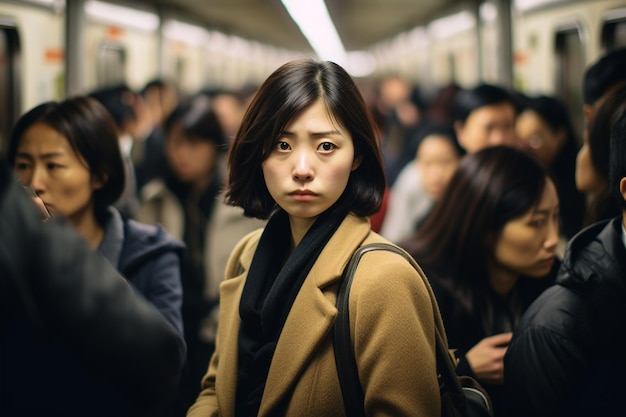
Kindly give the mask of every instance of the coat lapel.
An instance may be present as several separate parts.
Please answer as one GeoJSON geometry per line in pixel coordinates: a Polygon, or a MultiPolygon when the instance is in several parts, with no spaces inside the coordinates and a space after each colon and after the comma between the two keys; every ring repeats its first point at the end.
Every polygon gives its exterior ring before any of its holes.
{"type": "Polygon", "coordinates": [[[342,223],[321,253],[304,282],[292,306],[280,336],[271,364],[258,416],[269,416],[296,382],[323,339],[329,336],[338,311],[335,306],[336,293],[325,291],[329,286],[336,283],[340,278],[344,268],[352,254],[370,232],[370,226],[368,220],[350,215],[342,223]]]}

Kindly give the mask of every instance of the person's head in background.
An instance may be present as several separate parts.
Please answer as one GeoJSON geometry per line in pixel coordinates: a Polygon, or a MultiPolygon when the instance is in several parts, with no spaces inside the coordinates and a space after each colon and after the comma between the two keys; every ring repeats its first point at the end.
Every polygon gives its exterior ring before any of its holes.
{"type": "Polygon", "coordinates": [[[589,196],[589,202],[585,220],[585,225],[618,215],[620,211],[611,195],[609,186],[610,178],[609,171],[610,149],[611,125],[617,113],[626,102],[626,83],[616,89],[612,89],[603,97],[602,101],[594,111],[589,123],[588,131],[583,145],[578,153],[576,168],[576,187],[589,196]]]}
{"type": "Polygon", "coordinates": [[[524,104],[524,108],[518,116],[516,123],[516,131],[522,148],[531,152],[545,165],[550,167],[562,153],[576,153],[578,148],[576,138],[573,131],[566,108],[561,101],[553,97],[546,96],[530,97],[524,104]]]}
{"type": "Polygon", "coordinates": [[[118,200],[124,188],[125,173],[114,122],[105,108],[97,101],[88,97],[74,97],[58,103],[50,102],[39,105],[22,116],[17,122],[11,136],[8,151],[8,160],[23,185],[31,185],[53,214],[65,216],[79,231],[91,228],[101,228],[108,208],[118,200]]]}
{"type": "Polygon", "coordinates": [[[485,147],[495,145],[502,145],[517,146],[517,140],[515,129],[515,124],[518,108],[515,97],[504,89],[498,86],[486,84],[481,84],[472,89],[460,91],[456,97],[454,113],[454,126],[460,145],[469,153],[473,153],[485,147]]]}
{"type": "Polygon", "coordinates": [[[146,83],[141,92],[149,111],[156,126],[162,126],[165,120],[178,104],[179,100],[179,95],[175,85],[162,79],[153,79],[146,83]]]}
{"type": "Polygon", "coordinates": [[[227,142],[210,98],[204,95],[199,95],[188,102],[184,102],[177,106],[164,123],[165,139],[165,152],[168,166],[172,174],[177,181],[187,184],[197,191],[205,190],[215,178],[219,170],[218,156],[226,150],[227,142]]]}
{"type": "Polygon", "coordinates": [[[626,66],[626,48],[609,52],[600,58],[585,71],[583,82],[583,96],[584,102],[583,109],[585,121],[589,123],[608,92],[626,82],[626,71],[623,70],[626,66]]]}
{"type": "Polygon", "coordinates": [[[421,128],[418,134],[418,141],[417,150],[415,154],[415,160],[417,168],[421,173],[424,188],[427,194],[435,201],[439,199],[444,191],[456,169],[461,158],[465,153],[464,149],[460,147],[453,128],[447,125],[433,124],[428,124],[421,128]]]}
{"type": "Polygon", "coordinates": [[[626,228],[626,103],[623,103],[616,112],[613,127],[611,132],[610,151],[610,185],[612,193],[615,199],[622,211],[622,223],[624,228],[626,228]]]}
{"type": "Polygon", "coordinates": [[[107,87],[92,91],[89,96],[99,101],[109,112],[115,121],[118,131],[119,138],[129,138],[134,140],[141,141],[147,138],[155,127],[155,121],[142,95],[138,94],[125,84],[121,84],[111,87],[107,87]]]}
{"type": "Polygon", "coordinates": [[[229,143],[232,141],[240,125],[246,109],[257,88],[253,86],[248,86],[238,90],[219,90],[208,94],[212,98],[214,110],[223,128],[225,136],[229,143]]]}
{"type": "Polygon", "coordinates": [[[561,204],[568,209],[562,211],[562,232],[564,239],[563,244],[583,227],[583,218],[586,204],[584,195],[577,190],[575,182],[576,161],[579,145],[570,120],[567,109],[561,101],[551,96],[529,97],[524,103],[524,107],[517,118],[516,129],[521,148],[528,151],[550,170],[554,176],[561,204]]]}

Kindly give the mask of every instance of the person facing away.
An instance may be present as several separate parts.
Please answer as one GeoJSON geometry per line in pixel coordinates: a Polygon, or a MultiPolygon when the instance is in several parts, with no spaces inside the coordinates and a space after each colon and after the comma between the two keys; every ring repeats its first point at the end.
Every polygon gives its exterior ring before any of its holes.
{"type": "Polygon", "coordinates": [[[523,149],[527,150],[537,157],[553,174],[556,183],[560,204],[567,209],[561,210],[562,233],[564,237],[564,242],[572,237],[582,228],[586,202],[584,194],[577,190],[575,181],[576,157],[578,150],[578,143],[568,116],[567,110],[562,102],[554,97],[546,96],[530,97],[524,104],[523,109],[516,120],[516,130],[523,149]]]}
{"type": "Polygon", "coordinates": [[[224,180],[221,175],[220,160],[227,143],[210,98],[204,95],[200,95],[190,101],[181,103],[166,120],[164,125],[165,141],[164,145],[167,167],[162,179],[154,179],[141,189],[142,202],[138,216],[139,221],[149,224],[160,224],[175,237],[184,241],[190,254],[182,278],[184,296],[183,307],[183,317],[188,353],[188,371],[185,375],[182,388],[184,411],[194,402],[200,391],[200,382],[207,370],[210,357],[214,349],[219,303],[219,285],[223,278],[228,256],[239,240],[248,233],[263,226],[265,222],[244,217],[241,209],[226,205],[221,194],[224,180]]]}
{"type": "Polygon", "coordinates": [[[611,123],[617,112],[626,100],[626,84],[611,90],[603,97],[602,102],[595,109],[588,126],[588,132],[585,136],[584,143],[577,156],[575,178],[577,188],[588,195],[588,201],[584,221],[584,225],[586,226],[605,219],[615,217],[621,213],[621,208],[611,194],[609,168],[611,123]]]}
{"type": "Polygon", "coordinates": [[[584,229],[570,241],[555,285],[545,291],[526,311],[511,342],[505,358],[506,369],[505,378],[510,402],[517,416],[534,416],[567,417],[620,415],[623,411],[623,395],[626,385],[623,377],[626,367],[623,351],[626,341],[626,311],[623,306],[626,295],[626,101],[622,101],[613,123],[610,142],[610,188],[621,209],[620,215],[594,224],[584,229]]]}
{"type": "MultiPolygon", "coordinates": [[[[246,215],[269,219],[266,227],[246,236],[233,251],[220,292],[220,315],[216,349],[202,383],[203,390],[187,416],[346,416],[333,351],[332,330],[337,313],[335,305],[340,275],[354,251],[364,244],[386,241],[370,229],[368,216],[379,209],[385,187],[381,155],[372,120],[356,85],[344,69],[334,63],[307,59],[288,62],[272,73],[259,89],[247,111],[229,152],[229,181],[226,195],[228,203],[242,207],[246,215]]],[[[392,252],[376,251],[365,254],[356,272],[350,298],[350,313],[355,357],[364,394],[367,416],[397,415],[439,416],[441,410],[435,358],[435,326],[441,323],[436,304],[428,286],[404,258],[392,252]]]]}
{"type": "Polygon", "coordinates": [[[182,294],[180,262],[184,245],[167,234],[162,227],[144,225],[132,220],[123,220],[119,212],[112,206],[123,192],[125,171],[114,124],[106,110],[100,103],[89,97],[76,96],[60,102],[48,102],[37,106],[20,117],[15,126],[10,139],[7,159],[22,184],[31,186],[51,211],[52,215],[65,218],[96,252],[105,258],[149,301],[160,311],[183,339],[183,326],[181,314],[182,294]]]}
{"type": "Polygon", "coordinates": [[[35,206],[12,178],[8,165],[2,160],[0,164],[0,286],[0,415],[16,417],[44,416],[61,417],[124,417],[153,416],[174,392],[183,362],[185,348],[178,332],[160,313],[129,285],[106,260],[94,252],[65,220],[55,218],[44,224],[35,206]]]}
{"type": "Polygon", "coordinates": [[[583,79],[583,113],[585,120],[583,132],[583,144],[577,156],[576,173],[576,184],[578,189],[587,195],[587,205],[583,225],[587,226],[599,220],[618,215],[620,211],[611,197],[607,187],[608,181],[608,161],[609,135],[607,131],[609,124],[606,113],[612,105],[607,105],[602,115],[598,118],[596,114],[610,96],[626,84],[626,72],[622,71],[626,63],[626,47],[606,53],[586,69],[583,79]],[[591,129],[592,122],[596,126],[595,131],[592,136],[591,129]],[[603,119],[603,122],[593,122],[595,120],[603,119]]]}
{"type": "Polygon", "coordinates": [[[509,411],[502,392],[503,372],[503,357],[512,334],[522,314],[534,299],[554,281],[554,273],[558,264],[555,252],[558,241],[558,220],[559,202],[554,183],[544,167],[525,152],[499,144],[465,156],[449,183],[445,193],[435,206],[427,221],[410,239],[400,243],[421,265],[431,284],[439,305],[451,348],[456,349],[459,357],[458,374],[474,376],[486,389],[492,398],[495,417],[507,416],[509,411]]]}

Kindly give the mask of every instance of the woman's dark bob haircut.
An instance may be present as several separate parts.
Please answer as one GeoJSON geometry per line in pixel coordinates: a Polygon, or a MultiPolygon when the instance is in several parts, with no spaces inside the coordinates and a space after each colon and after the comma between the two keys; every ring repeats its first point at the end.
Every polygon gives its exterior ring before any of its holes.
{"type": "Polygon", "coordinates": [[[444,276],[450,280],[450,288],[488,288],[487,262],[493,258],[494,249],[498,236],[508,222],[523,215],[538,204],[548,181],[553,181],[546,169],[533,157],[512,147],[499,145],[486,148],[464,157],[450,181],[446,191],[425,223],[411,239],[401,245],[423,265],[432,266],[439,270],[446,269],[444,276]]]}
{"type": "Polygon", "coordinates": [[[106,212],[107,208],[116,202],[122,194],[125,183],[125,172],[117,136],[115,123],[108,111],[94,98],[78,96],[59,102],[46,102],[35,107],[20,117],[15,126],[11,135],[7,157],[12,167],[15,163],[16,154],[20,139],[26,130],[38,123],[46,124],[66,138],[70,146],[77,155],[84,160],[93,178],[97,179],[105,184],[100,188],[94,191],[93,198],[95,215],[100,221],[106,212]]]}
{"type": "Polygon", "coordinates": [[[385,187],[385,179],[376,128],[370,113],[355,83],[345,70],[335,63],[303,59],[289,62],[277,69],[260,87],[247,111],[229,152],[229,181],[226,196],[227,203],[244,208],[245,215],[264,219],[269,217],[277,207],[266,186],[261,165],[269,156],[285,126],[297,115],[318,100],[322,100],[331,118],[351,134],[355,152],[354,158],[361,162],[351,174],[346,188],[338,204],[359,216],[369,216],[378,211],[381,205],[385,187]]]}

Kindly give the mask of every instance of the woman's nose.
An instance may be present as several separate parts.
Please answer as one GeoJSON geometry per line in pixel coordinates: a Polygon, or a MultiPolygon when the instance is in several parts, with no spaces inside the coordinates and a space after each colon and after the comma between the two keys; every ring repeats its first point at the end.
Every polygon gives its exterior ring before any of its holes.
{"type": "Polygon", "coordinates": [[[312,179],[314,175],[313,168],[311,162],[311,157],[308,152],[302,151],[297,154],[293,174],[293,178],[298,181],[308,181],[312,179]]]}
{"type": "Polygon", "coordinates": [[[29,179],[25,179],[25,183],[30,186],[39,194],[45,190],[45,186],[44,173],[39,169],[35,168],[32,172],[29,179]]]}

